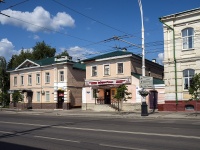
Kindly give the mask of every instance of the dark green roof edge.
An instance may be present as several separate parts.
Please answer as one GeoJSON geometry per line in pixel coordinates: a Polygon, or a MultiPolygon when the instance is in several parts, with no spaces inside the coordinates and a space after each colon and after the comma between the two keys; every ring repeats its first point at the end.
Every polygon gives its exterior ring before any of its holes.
{"type": "Polygon", "coordinates": [[[122,51],[112,51],[114,52],[107,53],[93,57],[83,60],[83,62],[90,61],[98,59],[102,59],[116,56],[120,56],[132,54],[133,56],[133,53],[132,52],[122,51]]]}
{"type": "MultiPolygon", "coordinates": [[[[81,61],[84,61],[82,62],[92,61],[98,59],[105,59],[106,58],[118,56],[128,55],[132,54],[131,55],[142,59],[142,57],[131,52],[125,51],[121,51],[117,50],[119,51],[115,51],[108,53],[104,54],[89,58],[81,61]]],[[[153,62],[147,59],[144,60],[151,63],[153,63],[153,62]]],[[[162,67],[164,66],[157,63],[154,63],[157,65],[162,67]]]]}
{"type": "MultiPolygon", "coordinates": [[[[45,66],[58,63],[69,62],[73,63],[73,68],[75,69],[86,70],[86,68],[85,64],[81,64],[80,62],[75,62],[71,60],[56,61],[55,60],[56,57],[50,57],[46,58],[38,60],[33,60],[35,61],[28,59],[29,60],[41,66],[45,66]]],[[[14,71],[17,67],[15,68],[9,69],[6,71],[14,71]]]]}
{"type": "MultiPolygon", "coordinates": [[[[153,76],[153,84],[164,84],[164,81],[162,79],[154,78],[153,76]]],[[[131,72],[131,75],[137,78],[138,79],[140,79],[140,76],[143,76],[140,74],[136,74],[138,73],[131,72]]]]}
{"type": "Polygon", "coordinates": [[[79,62],[77,62],[73,64],[73,68],[76,69],[82,70],[85,71],[86,69],[86,65],[79,62]]]}

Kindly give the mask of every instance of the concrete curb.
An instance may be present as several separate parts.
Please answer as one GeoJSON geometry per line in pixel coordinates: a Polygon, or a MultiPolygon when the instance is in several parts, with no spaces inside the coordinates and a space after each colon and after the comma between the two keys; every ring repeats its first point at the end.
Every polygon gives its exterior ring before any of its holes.
{"type": "Polygon", "coordinates": [[[88,111],[84,111],[79,109],[63,110],[34,110],[36,109],[31,110],[27,110],[11,109],[6,109],[2,108],[1,111],[7,113],[21,114],[38,115],[43,115],[48,116],[46,115],[55,116],[72,116],[91,117],[97,117],[123,118],[132,118],[153,119],[176,119],[200,119],[200,112],[159,112],[149,113],[149,115],[147,116],[141,116],[141,112],[106,112],[88,111]]]}

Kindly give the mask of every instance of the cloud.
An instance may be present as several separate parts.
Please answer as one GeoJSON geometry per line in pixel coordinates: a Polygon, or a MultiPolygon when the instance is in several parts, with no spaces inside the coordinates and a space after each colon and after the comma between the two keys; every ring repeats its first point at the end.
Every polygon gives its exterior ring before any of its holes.
{"type": "Polygon", "coordinates": [[[159,53],[157,59],[157,63],[161,64],[162,65],[163,65],[164,53],[159,53]]]}
{"type": "Polygon", "coordinates": [[[44,9],[43,7],[39,6],[38,6],[32,11],[34,12],[28,12],[16,11],[9,9],[1,11],[1,13],[8,15],[9,17],[3,16],[5,15],[0,15],[0,23],[4,25],[4,24],[8,24],[24,28],[25,29],[28,31],[35,32],[42,31],[46,30],[43,28],[47,28],[51,30],[55,30],[57,31],[62,29],[65,27],[72,27],[75,25],[75,21],[70,15],[65,13],[66,12],[59,12],[55,15],[57,16],[51,16],[49,12],[44,9]],[[24,23],[27,22],[29,23],[24,23]]]}
{"type": "Polygon", "coordinates": [[[1,39],[0,44],[0,56],[3,56],[6,60],[8,62],[12,56],[13,54],[17,54],[20,52],[16,50],[14,50],[14,46],[8,39],[4,38],[5,39],[1,39]]]}
{"type": "Polygon", "coordinates": [[[87,58],[91,56],[91,55],[95,55],[100,53],[93,50],[88,49],[79,47],[80,46],[73,46],[75,47],[71,47],[67,49],[68,48],[61,48],[60,47],[61,51],[67,50],[67,51],[74,61],[76,61],[78,59],[82,60],[87,58]]]}
{"type": "Polygon", "coordinates": [[[41,38],[37,35],[34,35],[33,38],[35,40],[39,39],[41,38]]]}

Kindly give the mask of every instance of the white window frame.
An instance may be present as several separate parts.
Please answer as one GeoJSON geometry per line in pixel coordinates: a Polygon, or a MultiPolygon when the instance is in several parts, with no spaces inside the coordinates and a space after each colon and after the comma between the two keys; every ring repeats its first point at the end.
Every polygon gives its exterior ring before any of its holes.
{"type": "Polygon", "coordinates": [[[14,86],[17,86],[17,76],[14,76],[14,86]]]}
{"type": "Polygon", "coordinates": [[[37,73],[36,76],[36,84],[40,84],[40,73],[37,73]]]}
{"type": "Polygon", "coordinates": [[[46,102],[50,102],[50,92],[48,91],[45,92],[46,102]]]}
{"type": "Polygon", "coordinates": [[[22,85],[24,85],[24,75],[22,75],[20,76],[21,84],[22,85]]]}
{"type": "Polygon", "coordinates": [[[28,74],[28,85],[32,85],[32,74],[28,74]]]}
{"type": "Polygon", "coordinates": [[[190,81],[194,75],[195,74],[195,70],[193,69],[186,69],[184,70],[183,71],[183,88],[184,90],[188,90],[190,86],[190,81]],[[186,74],[188,75],[184,76],[184,72],[188,73],[186,74]],[[186,85],[186,81],[187,83],[187,88],[186,85]],[[191,71],[192,71],[192,72],[191,73],[191,71]]]}
{"type": "Polygon", "coordinates": [[[122,62],[118,62],[117,65],[117,74],[123,74],[124,72],[124,63],[122,62]],[[122,72],[119,72],[119,64],[122,64],[122,72]]]}
{"type": "Polygon", "coordinates": [[[37,91],[37,102],[40,102],[41,96],[41,92],[39,91],[37,91]]]}
{"type": "Polygon", "coordinates": [[[45,72],[45,83],[50,83],[50,73],[49,72],[45,72]]]}
{"type": "Polygon", "coordinates": [[[181,31],[182,37],[182,50],[189,50],[194,48],[194,29],[190,27],[188,28],[186,28],[181,31]],[[192,30],[193,34],[191,35],[189,35],[189,30],[192,30]],[[182,32],[186,31],[186,35],[182,35],[185,34],[182,32]],[[191,44],[191,48],[190,46],[191,44]]]}
{"type": "Polygon", "coordinates": [[[92,77],[97,76],[97,66],[95,64],[95,66],[91,66],[91,76],[94,76],[92,77]],[[93,68],[95,67],[96,68],[94,73],[93,71],[93,68]]]}
{"type": "Polygon", "coordinates": [[[64,71],[59,71],[60,81],[61,82],[65,81],[64,80],[64,71]],[[61,75],[61,73],[62,73],[62,74],[61,75]]]}
{"type": "Polygon", "coordinates": [[[104,64],[103,67],[104,76],[109,76],[110,74],[110,64],[104,64]],[[105,67],[108,66],[107,70],[108,68],[108,70],[107,72],[105,67]],[[108,72],[107,74],[105,73],[108,72]]]}

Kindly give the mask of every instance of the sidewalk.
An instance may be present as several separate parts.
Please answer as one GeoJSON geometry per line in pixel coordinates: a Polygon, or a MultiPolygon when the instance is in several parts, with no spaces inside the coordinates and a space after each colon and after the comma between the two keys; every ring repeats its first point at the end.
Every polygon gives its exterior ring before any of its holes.
{"type": "Polygon", "coordinates": [[[119,118],[156,118],[160,118],[183,119],[200,119],[200,112],[191,111],[179,112],[169,112],[157,111],[153,113],[149,113],[149,115],[147,116],[141,116],[141,112],[137,111],[138,112],[117,112],[119,111],[113,112],[103,112],[91,111],[87,110],[87,111],[79,109],[61,110],[51,110],[53,109],[47,110],[48,109],[43,110],[39,109],[23,110],[16,109],[2,108],[0,112],[7,113],[21,114],[40,115],[62,116],[72,116],[91,117],[95,117],[93,116],[100,117],[107,117],[114,118],[112,117],[119,118]]]}

